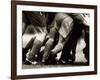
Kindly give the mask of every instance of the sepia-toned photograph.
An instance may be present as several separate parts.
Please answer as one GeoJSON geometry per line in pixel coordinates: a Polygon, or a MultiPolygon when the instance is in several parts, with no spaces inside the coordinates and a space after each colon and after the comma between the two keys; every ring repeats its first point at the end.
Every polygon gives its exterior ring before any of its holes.
{"type": "Polygon", "coordinates": [[[11,26],[11,71],[12,79],[22,79],[37,78],[54,77],[65,76],[86,75],[97,74],[97,6],[89,5],[68,4],[52,3],[35,2],[25,1],[12,1],[12,14],[11,21],[12,25],[11,26]]]}
{"type": "Polygon", "coordinates": [[[28,68],[36,68],[58,66],[82,66],[89,65],[89,29],[90,25],[89,23],[90,19],[90,15],[85,13],[76,13],[52,12],[45,12],[27,11],[22,11],[22,49],[23,64],[23,69],[28,68]]]}

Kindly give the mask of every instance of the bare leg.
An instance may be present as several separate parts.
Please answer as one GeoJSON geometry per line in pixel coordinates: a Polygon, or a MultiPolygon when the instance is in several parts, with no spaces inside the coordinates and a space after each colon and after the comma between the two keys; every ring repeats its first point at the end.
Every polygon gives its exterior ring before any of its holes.
{"type": "Polygon", "coordinates": [[[35,39],[34,43],[33,44],[32,50],[30,52],[28,56],[28,60],[33,61],[33,60],[35,56],[35,54],[37,54],[39,50],[42,45],[42,42],[38,40],[35,39]]]}
{"type": "Polygon", "coordinates": [[[60,35],[59,34],[59,39],[58,43],[55,47],[51,52],[53,52],[55,54],[61,51],[62,50],[65,43],[65,42],[64,38],[60,35]]]}
{"type": "Polygon", "coordinates": [[[52,49],[54,40],[53,39],[49,39],[45,45],[44,53],[43,57],[42,62],[45,62],[48,58],[49,54],[48,54],[51,49],[52,49]]]}
{"type": "Polygon", "coordinates": [[[33,43],[33,45],[32,49],[28,55],[27,59],[28,57],[28,60],[33,61],[34,61],[35,55],[36,54],[38,53],[44,41],[46,34],[42,34],[42,35],[37,36],[33,43]],[[40,36],[40,37],[39,38],[39,36],[40,36]]]}
{"type": "Polygon", "coordinates": [[[50,37],[48,41],[46,42],[44,52],[42,60],[43,63],[48,59],[49,55],[49,51],[52,50],[55,37],[57,33],[57,31],[55,27],[53,27],[52,29],[51,27],[50,34],[49,32],[50,37]]]}

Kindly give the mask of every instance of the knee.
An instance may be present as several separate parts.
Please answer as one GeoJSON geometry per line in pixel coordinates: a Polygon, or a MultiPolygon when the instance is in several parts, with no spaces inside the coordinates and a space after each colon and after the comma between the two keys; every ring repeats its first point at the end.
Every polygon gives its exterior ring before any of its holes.
{"type": "Polygon", "coordinates": [[[38,40],[42,42],[44,42],[44,41],[46,37],[46,33],[41,33],[37,35],[36,38],[38,40]]]}
{"type": "Polygon", "coordinates": [[[57,33],[57,31],[55,27],[51,28],[49,33],[50,37],[51,38],[55,38],[55,37],[57,33]]]}
{"type": "Polygon", "coordinates": [[[43,43],[44,42],[42,42],[39,40],[35,39],[34,44],[33,42],[33,46],[38,46],[43,43]]]}
{"type": "Polygon", "coordinates": [[[45,43],[47,44],[51,44],[55,41],[53,40],[55,39],[51,38],[45,43]]]}

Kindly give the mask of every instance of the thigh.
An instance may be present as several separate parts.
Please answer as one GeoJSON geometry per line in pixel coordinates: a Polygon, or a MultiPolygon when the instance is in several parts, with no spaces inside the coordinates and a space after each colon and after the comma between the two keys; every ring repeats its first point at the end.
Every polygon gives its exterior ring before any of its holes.
{"type": "Polygon", "coordinates": [[[59,33],[62,37],[63,35],[63,38],[67,38],[67,37],[72,30],[73,28],[73,23],[74,25],[73,20],[71,17],[68,16],[62,21],[61,26],[59,29],[59,33]]]}

